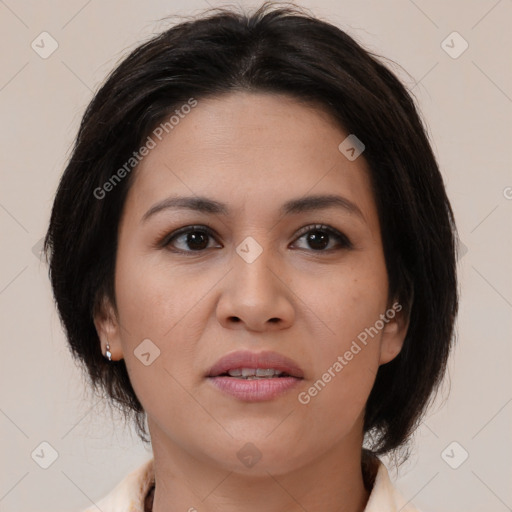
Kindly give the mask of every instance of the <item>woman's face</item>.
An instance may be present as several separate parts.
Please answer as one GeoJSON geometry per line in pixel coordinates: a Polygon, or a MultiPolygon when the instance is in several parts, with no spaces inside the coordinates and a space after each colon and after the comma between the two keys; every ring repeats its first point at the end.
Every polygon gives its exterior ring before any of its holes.
{"type": "MultiPolygon", "coordinates": [[[[354,159],[349,147],[337,148],[347,136],[324,112],[300,104],[285,95],[237,93],[201,101],[158,141],[137,167],[120,222],[115,281],[117,313],[96,318],[104,353],[107,337],[114,360],[124,358],[134,390],[146,411],[154,448],[188,455],[201,462],[215,464],[230,471],[279,474],[310,464],[318,458],[361,448],[364,408],[379,366],[393,359],[400,350],[407,329],[396,307],[387,302],[388,283],[378,217],[364,155],[354,159]],[[255,356],[270,350],[293,361],[303,378],[264,376],[260,379],[208,376],[221,357],[243,350],[255,356]],[[184,197],[220,203],[223,211],[204,202],[201,209],[173,206],[165,200],[184,197]],[[339,196],[338,203],[305,202],[286,208],[287,204],[319,196],[339,196]]],[[[227,361],[236,368],[249,367],[249,361],[227,361]]],[[[280,367],[274,359],[260,369],[280,367]]]]}

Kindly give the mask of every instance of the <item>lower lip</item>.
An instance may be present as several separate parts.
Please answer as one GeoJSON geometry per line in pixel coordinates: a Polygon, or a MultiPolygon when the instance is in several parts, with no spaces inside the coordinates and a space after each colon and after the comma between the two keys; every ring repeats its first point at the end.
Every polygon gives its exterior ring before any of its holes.
{"type": "Polygon", "coordinates": [[[210,382],[222,391],[241,400],[251,402],[272,400],[295,387],[302,379],[291,377],[284,377],[247,380],[230,377],[223,376],[219,377],[209,377],[210,382]]]}

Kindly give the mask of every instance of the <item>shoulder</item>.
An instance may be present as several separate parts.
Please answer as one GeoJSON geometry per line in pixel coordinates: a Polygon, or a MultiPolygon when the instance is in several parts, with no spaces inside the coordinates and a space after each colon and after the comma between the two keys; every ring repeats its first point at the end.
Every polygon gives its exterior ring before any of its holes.
{"type": "Polygon", "coordinates": [[[375,458],[373,464],[374,476],[374,480],[369,499],[364,512],[421,512],[410,501],[406,500],[393,484],[389,475],[388,469],[380,459],[375,458]]]}
{"type": "Polygon", "coordinates": [[[92,505],[80,512],[98,512],[98,509],[104,512],[144,512],[144,503],[146,495],[154,483],[154,468],[153,464],[154,460],[150,459],[138,467],[122,479],[108,494],[92,505]]]}

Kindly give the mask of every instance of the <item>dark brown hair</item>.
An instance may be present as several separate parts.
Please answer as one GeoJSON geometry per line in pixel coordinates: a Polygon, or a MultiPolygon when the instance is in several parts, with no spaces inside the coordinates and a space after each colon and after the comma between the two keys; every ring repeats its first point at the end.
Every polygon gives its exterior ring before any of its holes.
{"type": "Polygon", "coordinates": [[[124,361],[107,362],[102,354],[92,317],[102,298],[108,298],[115,307],[114,278],[119,220],[133,172],[118,182],[105,197],[98,198],[97,191],[125,164],[157,125],[192,97],[197,100],[241,90],[285,94],[328,111],[343,130],[363,141],[380,220],[389,282],[389,297],[398,299],[411,319],[403,348],[397,358],[380,367],[366,406],[364,432],[370,437],[374,453],[383,454],[403,445],[413,431],[444,374],[451,345],[458,304],[456,269],[456,231],[453,214],[427,133],[410,93],[390,70],[344,31],[295,7],[265,4],[252,14],[218,8],[195,19],[183,21],[136,48],[115,69],[92,99],[83,117],[73,151],[58,188],[45,241],[51,281],[58,309],[74,356],[84,365],[95,389],[102,389],[128,416],[133,413],[141,439],[146,440],[145,413],[131,385],[124,361]]]}

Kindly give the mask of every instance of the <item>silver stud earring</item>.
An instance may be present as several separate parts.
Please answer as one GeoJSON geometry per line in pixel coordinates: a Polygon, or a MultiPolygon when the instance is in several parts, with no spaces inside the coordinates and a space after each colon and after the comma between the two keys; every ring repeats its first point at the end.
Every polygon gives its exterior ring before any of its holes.
{"type": "Polygon", "coordinates": [[[106,358],[110,361],[112,361],[112,355],[110,351],[110,347],[108,342],[107,340],[106,351],[106,358]]]}

